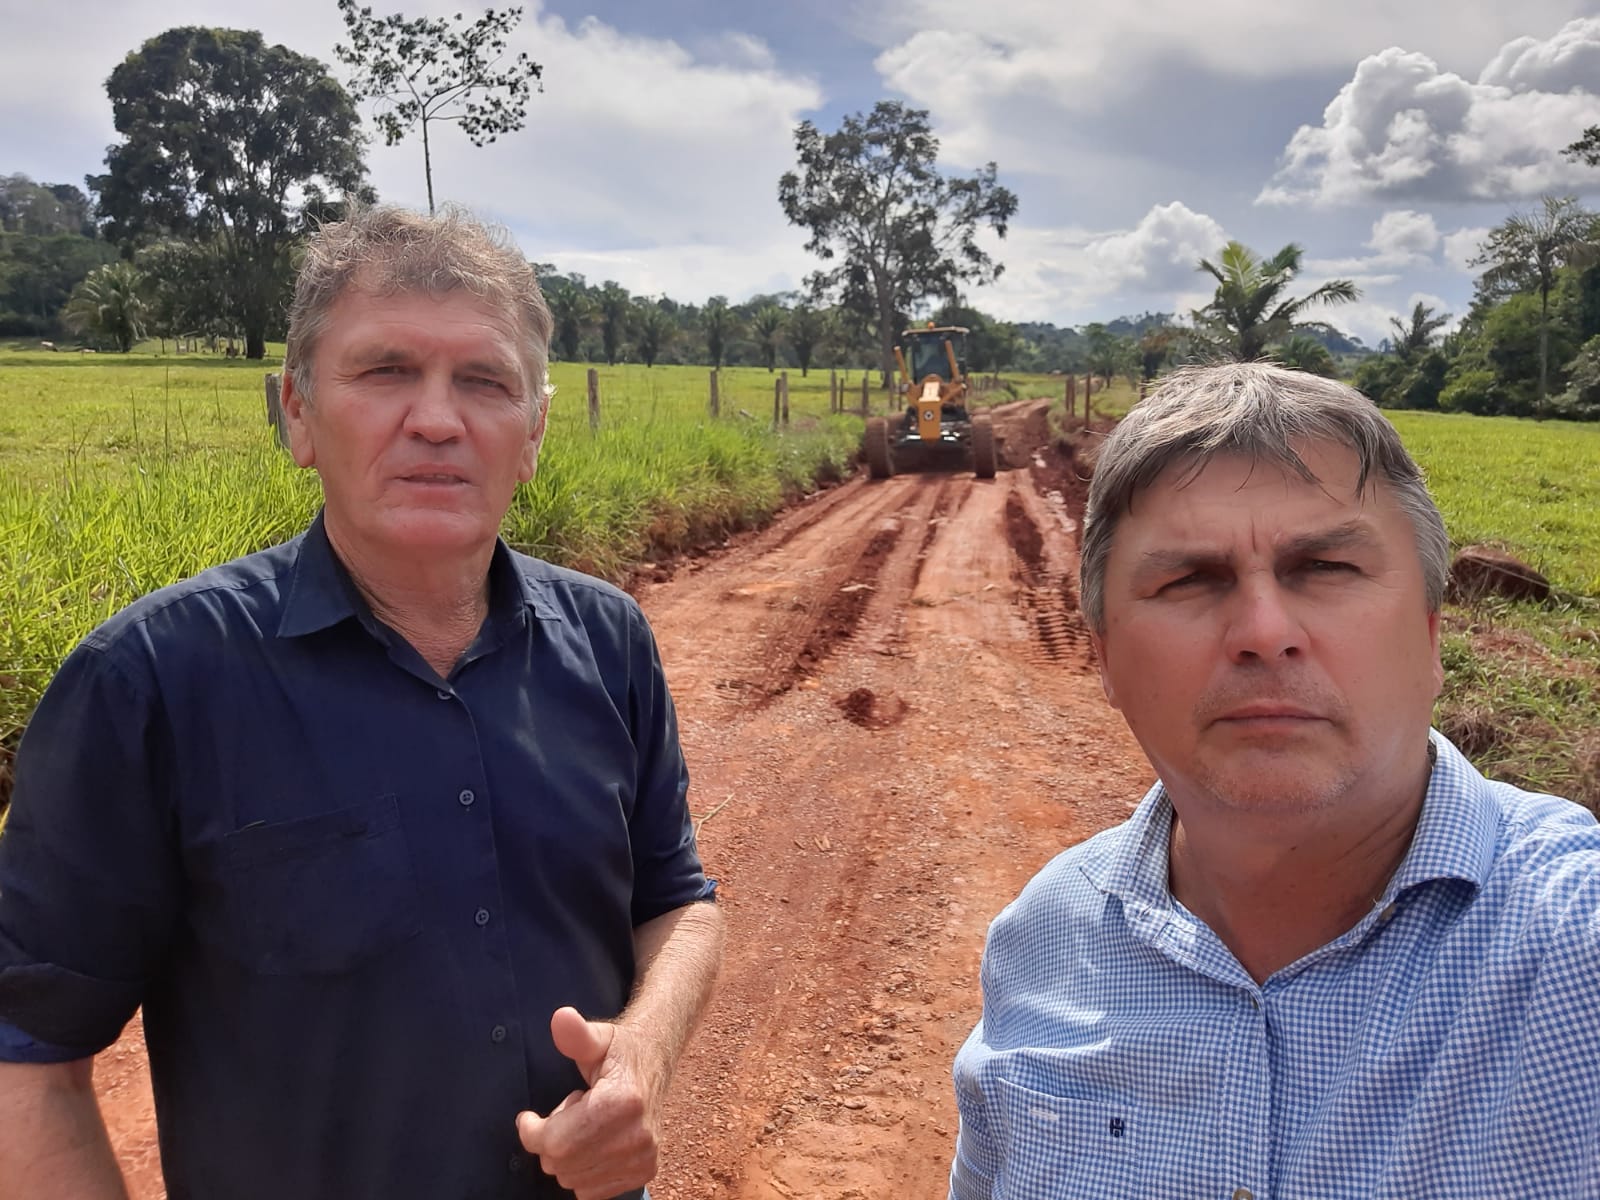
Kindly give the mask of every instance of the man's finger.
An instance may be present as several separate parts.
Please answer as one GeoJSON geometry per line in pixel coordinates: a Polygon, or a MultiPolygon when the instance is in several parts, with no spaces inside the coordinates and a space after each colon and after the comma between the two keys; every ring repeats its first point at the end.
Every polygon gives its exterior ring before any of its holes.
{"type": "Polygon", "coordinates": [[[615,1033],[615,1027],[607,1023],[587,1021],[574,1007],[562,1007],[554,1013],[551,1020],[551,1033],[556,1049],[575,1063],[587,1084],[592,1086],[611,1046],[615,1033]]]}

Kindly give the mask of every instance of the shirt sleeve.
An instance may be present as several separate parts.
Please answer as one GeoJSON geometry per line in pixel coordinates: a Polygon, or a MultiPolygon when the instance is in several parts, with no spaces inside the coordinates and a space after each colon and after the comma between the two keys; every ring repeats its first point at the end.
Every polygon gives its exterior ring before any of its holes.
{"type": "Polygon", "coordinates": [[[959,1118],[958,1138],[950,1176],[949,1200],[990,1200],[996,1166],[995,1147],[989,1125],[985,1093],[977,1064],[987,1053],[984,1041],[983,1024],[981,1019],[956,1057],[953,1071],[959,1118]]]}
{"type": "Polygon", "coordinates": [[[31,1062],[51,1048],[82,1058],[113,1043],[142,1001],[147,982],[165,956],[176,916],[179,877],[167,801],[157,783],[165,750],[158,701],[112,664],[104,651],[85,642],[69,655],[37,706],[19,746],[12,803],[0,843],[0,1020],[31,1039],[32,1048],[13,1038],[0,1039],[0,1059],[31,1062]]]}
{"type": "Polygon", "coordinates": [[[705,878],[697,851],[694,828],[687,801],[689,778],[679,739],[676,715],[654,637],[638,605],[629,603],[630,718],[637,755],[636,802],[629,826],[635,875],[631,917],[635,927],[677,907],[714,897],[715,884],[705,878]]]}

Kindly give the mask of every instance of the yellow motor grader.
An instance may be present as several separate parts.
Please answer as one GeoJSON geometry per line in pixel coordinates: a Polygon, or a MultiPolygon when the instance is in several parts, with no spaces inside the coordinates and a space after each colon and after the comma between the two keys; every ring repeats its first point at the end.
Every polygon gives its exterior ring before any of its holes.
{"type": "Polygon", "coordinates": [[[907,404],[904,414],[895,418],[873,417],[866,422],[863,453],[873,480],[892,476],[899,469],[967,462],[978,478],[994,478],[997,466],[995,439],[989,415],[969,412],[965,346],[969,329],[957,326],[936,326],[931,321],[924,327],[904,330],[894,351],[907,404]]]}

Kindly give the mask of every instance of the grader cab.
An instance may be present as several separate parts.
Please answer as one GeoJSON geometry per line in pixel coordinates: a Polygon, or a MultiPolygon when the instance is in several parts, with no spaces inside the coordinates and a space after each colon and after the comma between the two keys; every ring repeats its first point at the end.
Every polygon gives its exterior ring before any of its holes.
{"type": "Polygon", "coordinates": [[[895,352],[907,408],[898,418],[871,417],[866,424],[864,449],[871,479],[888,478],[898,470],[945,465],[969,466],[978,478],[993,478],[998,468],[993,430],[988,414],[972,414],[968,407],[969,390],[965,352],[968,329],[957,326],[936,326],[930,321],[926,327],[905,330],[895,352]]]}

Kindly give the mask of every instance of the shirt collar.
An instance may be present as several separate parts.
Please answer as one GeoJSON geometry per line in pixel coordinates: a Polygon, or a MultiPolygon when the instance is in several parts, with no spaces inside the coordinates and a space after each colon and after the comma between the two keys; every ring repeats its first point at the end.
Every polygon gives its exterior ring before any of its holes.
{"type": "MultiPolygon", "coordinates": [[[[1443,735],[1430,731],[1435,759],[1418,824],[1409,850],[1385,890],[1385,901],[1412,887],[1435,880],[1456,879],[1481,887],[1491,868],[1499,835],[1499,811],[1483,777],[1443,735]]],[[[1100,891],[1119,897],[1133,920],[1139,914],[1164,919],[1173,905],[1167,874],[1174,808],[1162,782],[1156,782],[1124,825],[1109,854],[1086,861],[1083,873],[1100,891]]]]}
{"type": "MultiPolygon", "coordinates": [[[[326,533],[321,510],[302,536],[290,570],[277,635],[288,639],[328,628],[347,618],[369,616],[370,611],[346,569],[333,550],[326,533]]],[[[490,620],[496,624],[516,619],[529,609],[540,620],[562,620],[561,613],[549,595],[546,581],[517,559],[503,540],[497,537],[490,564],[490,620]]]]}

